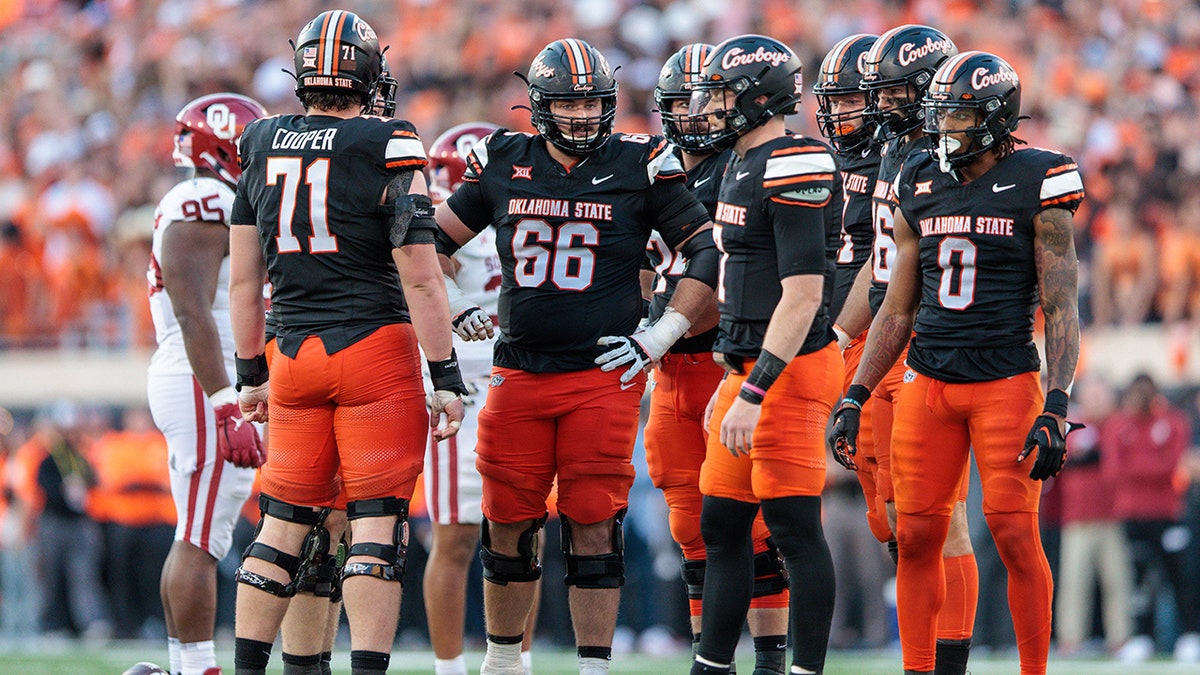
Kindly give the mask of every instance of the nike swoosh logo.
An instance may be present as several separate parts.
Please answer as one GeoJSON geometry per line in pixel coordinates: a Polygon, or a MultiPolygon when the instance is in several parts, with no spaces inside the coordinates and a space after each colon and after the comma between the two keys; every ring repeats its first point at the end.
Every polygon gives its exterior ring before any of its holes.
{"type": "Polygon", "coordinates": [[[639,384],[635,381],[631,382],[623,383],[620,384],[620,388],[622,391],[627,390],[639,384]]]}
{"type": "Polygon", "coordinates": [[[698,180],[693,183],[693,188],[697,188],[711,180],[712,176],[709,176],[698,180]]]}
{"type": "Polygon", "coordinates": [[[1002,186],[994,183],[991,190],[995,193],[999,193],[1015,187],[1015,184],[1011,184],[1002,186]]]}
{"type": "Polygon", "coordinates": [[[751,172],[740,172],[740,171],[736,173],[735,179],[740,181],[742,179],[747,176],[749,176],[751,172]]]}
{"type": "Polygon", "coordinates": [[[610,174],[604,177],[592,177],[592,185],[598,185],[614,177],[614,174],[610,174]]]}

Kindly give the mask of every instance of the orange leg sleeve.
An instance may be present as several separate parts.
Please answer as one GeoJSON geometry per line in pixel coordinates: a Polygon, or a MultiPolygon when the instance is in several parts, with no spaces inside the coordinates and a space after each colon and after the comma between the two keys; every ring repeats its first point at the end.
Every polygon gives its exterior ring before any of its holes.
{"type": "Polygon", "coordinates": [[[945,581],[945,600],[938,615],[936,638],[944,640],[963,640],[972,637],[977,606],[979,581],[977,564],[974,554],[963,555],[943,558],[945,581]]]}

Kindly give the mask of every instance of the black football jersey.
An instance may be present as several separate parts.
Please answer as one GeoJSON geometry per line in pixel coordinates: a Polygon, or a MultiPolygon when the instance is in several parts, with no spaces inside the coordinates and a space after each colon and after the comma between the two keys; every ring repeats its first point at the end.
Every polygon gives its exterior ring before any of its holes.
{"type": "MultiPolygon", "coordinates": [[[[647,256],[656,274],[649,314],[650,320],[656,320],[662,316],[686,268],[686,259],[678,252],[669,247],[657,233],[653,233],[647,246],[647,256]]],[[[710,216],[714,213],[723,172],[732,152],[727,150],[709,156],[687,172],[687,184],[692,193],[704,206],[710,216]]],[[[680,338],[670,349],[671,353],[690,354],[711,352],[717,333],[716,326],[702,334],[680,338]]]]}
{"type": "Polygon", "coordinates": [[[380,205],[386,186],[396,172],[422,169],[427,162],[423,147],[412,125],[405,121],[373,117],[338,118],[327,116],[286,115],[263,118],[247,125],[239,143],[243,174],[237,189],[232,218],[233,224],[256,224],[272,287],[271,306],[278,345],[283,353],[294,357],[305,336],[320,336],[327,352],[332,354],[356,342],[383,325],[409,321],[388,235],[390,217],[380,205]]]}
{"type": "MultiPolygon", "coordinates": [[[[734,155],[725,171],[714,218],[715,236],[722,253],[718,293],[720,312],[719,336],[713,351],[749,357],[758,356],[770,318],[782,295],[781,278],[799,274],[824,274],[826,299],[831,295],[834,261],[841,230],[842,199],[841,178],[830,147],[810,137],[787,135],[752,148],[741,159],[734,155]]],[[[809,353],[823,347],[834,338],[825,302],[818,311],[799,354],[809,353]]]]}
{"type": "Polygon", "coordinates": [[[1033,340],[1034,312],[1039,300],[1034,248],[1035,235],[1034,216],[1049,208],[1061,208],[1074,212],[1084,197],[1084,186],[1077,165],[1070,157],[1041,149],[1021,149],[1004,159],[980,177],[965,185],[938,168],[937,161],[928,155],[916,156],[907,163],[896,183],[897,206],[919,238],[922,294],[907,362],[916,371],[940,380],[955,383],[989,381],[1040,369],[1040,359],[1033,340]]]}
{"type": "Polygon", "coordinates": [[[836,320],[860,270],[870,257],[874,238],[873,207],[872,195],[879,172],[880,156],[880,143],[869,143],[865,149],[837,153],[835,157],[842,175],[842,183],[844,199],[840,247],[837,252],[835,281],[829,311],[830,320],[836,320]]]}
{"type": "Polygon", "coordinates": [[[932,147],[927,135],[921,134],[915,139],[907,143],[901,137],[884,145],[881,152],[878,177],[874,185],[872,196],[872,218],[874,233],[873,246],[874,250],[872,282],[868,297],[872,315],[876,314],[882,305],[896,255],[896,246],[893,233],[895,198],[893,192],[895,181],[907,159],[915,154],[928,154],[932,147]]]}
{"type": "Polygon", "coordinates": [[[542,137],[499,129],[474,148],[468,157],[464,183],[446,202],[463,223],[476,232],[493,223],[503,272],[498,312],[501,325],[507,327],[495,346],[494,364],[534,372],[570,372],[594,368],[594,358],[602,351],[595,343],[604,335],[628,335],[635,330],[642,311],[639,275],[651,229],[658,230],[669,247],[676,248],[710,220],[703,206],[688,192],[682,167],[663,137],[640,134],[616,134],[568,171],[550,157],[542,137]]]}

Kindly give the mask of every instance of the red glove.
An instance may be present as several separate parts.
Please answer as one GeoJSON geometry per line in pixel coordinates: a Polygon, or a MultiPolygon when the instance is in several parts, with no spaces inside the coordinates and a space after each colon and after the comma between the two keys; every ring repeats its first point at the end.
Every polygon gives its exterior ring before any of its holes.
{"type": "Polygon", "coordinates": [[[266,450],[254,425],[244,420],[238,403],[237,396],[232,387],[228,387],[209,397],[214,409],[216,427],[217,449],[223,459],[240,468],[257,468],[266,462],[266,450]]]}

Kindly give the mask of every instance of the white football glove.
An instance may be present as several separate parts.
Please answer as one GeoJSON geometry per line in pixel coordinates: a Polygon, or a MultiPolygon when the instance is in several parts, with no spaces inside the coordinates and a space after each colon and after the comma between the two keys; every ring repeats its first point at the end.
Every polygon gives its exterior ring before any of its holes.
{"type": "Polygon", "coordinates": [[[691,321],[673,308],[669,307],[657,321],[629,336],[605,336],[600,338],[596,344],[610,348],[593,360],[605,373],[628,364],[629,368],[621,376],[619,381],[623,384],[630,382],[637,374],[660,360],[675,343],[691,327],[691,321]]]}
{"type": "Polygon", "coordinates": [[[467,341],[479,341],[488,339],[494,336],[495,328],[490,316],[482,309],[467,299],[465,295],[452,277],[444,274],[444,279],[452,322],[452,328],[459,337],[467,341]]]}

